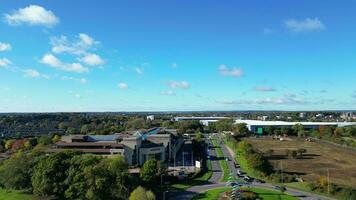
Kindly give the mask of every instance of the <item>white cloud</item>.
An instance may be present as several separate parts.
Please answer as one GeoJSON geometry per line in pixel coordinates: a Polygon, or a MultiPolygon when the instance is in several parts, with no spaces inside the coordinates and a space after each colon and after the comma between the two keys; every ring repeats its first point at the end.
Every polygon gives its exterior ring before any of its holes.
{"type": "Polygon", "coordinates": [[[85,84],[88,82],[87,79],[83,78],[76,78],[69,76],[62,76],[61,79],[64,80],[69,80],[76,81],[80,83],[85,84]]]}
{"type": "Polygon", "coordinates": [[[78,59],[82,62],[89,65],[93,66],[105,64],[104,63],[103,59],[98,55],[96,54],[88,54],[86,55],[82,58],[78,59]]]}
{"type": "Polygon", "coordinates": [[[220,74],[224,76],[240,77],[243,76],[243,72],[242,70],[235,67],[232,68],[228,68],[226,65],[222,64],[221,64],[218,69],[219,69],[220,74]]]}
{"type": "Polygon", "coordinates": [[[51,67],[61,70],[71,72],[81,73],[90,71],[89,70],[89,69],[83,66],[79,63],[63,63],[57,58],[54,55],[50,54],[45,54],[40,61],[43,64],[49,65],[51,67]]]}
{"type": "Polygon", "coordinates": [[[163,95],[172,96],[176,95],[176,93],[170,90],[166,91],[162,91],[161,94],[163,95]]]}
{"type": "Polygon", "coordinates": [[[79,37],[81,41],[82,42],[86,45],[88,46],[92,46],[96,41],[88,35],[84,33],[80,33],[79,36],[79,37]]]}
{"type": "Polygon", "coordinates": [[[55,37],[55,36],[50,38],[50,43],[52,47],[52,52],[57,54],[66,53],[72,54],[75,55],[87,55],[89,50],[92,50],[96,45],[100,44],[100,42],[95,40],[88,35],[84,33],[80,33],[76,39],[72,41],[69,41],[66,36],[62,35],[63,36],[55,37]]]}
{"type": "Polygon", "coordinates": [[[186,81],[169,81],[171,82],[167,82],[167,85],[172,88],[177,88],[186,89],[190,88],[190,84],[186,81]]]}
{"type": "Polygon", "coordinates": [[[47,79],[51,78],[47,75],[42,74],[36,70],[32,69],[25,69],[27,70],[23,70],[24,75],[25,77],[38,78],[43,78],[47,79]]]}
{"type": "Polygon", "coordinates": [[[264,92],[271,92],[276,91],[276,89],[272,87],[268,86],[258,86],[254,88],[254,90],[264,92]]]}
{"type": "Polygon", "coordinates": [[[0,42],[0,51],[8,51],[12,49],[11,44],[8,43],[4,43],[0,42]]]}
{"type": "Polygon", "coordinates": [[[119,83],[118,86],[120,89],[128,89],[129,87],[127,83],[119,83]]]}
{"type": "Polygon", "coordinates": [[[0,58],[0,69],[1,67],[5,68],[9,66],[9,65],[13,63],[8,59],[6,58],[0,58]]]}
{"type": "Polygon", "coordinates": [[[37,5],[30,5],[27,7],[18,9],[10,14],[5,14],[4,16],[4,20],[10,25],[19,25],[23,24],[34,25],[43,25],[49,27],[51,27],[59,23],[59,18],[54,15],[53,12],[42,7],[37,5]]]}
{"type": "Polygon", "coordinates": [[[143,68],[136,67],[135,70],[136,73],[139,74],[143,74],[143,68]]]}
{"type": "Polygon", "coordinates": [[[321,31],[325,29],[325,25],[317,18],[311,19],[312,18],[307,18],[304,20],[289,19],[285,21],[285,27],[289,30],[296,33],[306,32],[321,31]]]}

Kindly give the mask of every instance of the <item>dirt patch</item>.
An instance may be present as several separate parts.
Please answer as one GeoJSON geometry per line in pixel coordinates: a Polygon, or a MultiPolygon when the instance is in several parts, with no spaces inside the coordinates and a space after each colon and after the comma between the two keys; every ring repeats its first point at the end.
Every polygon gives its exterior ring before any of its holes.
{"type": "Polygon", "coordinates": [[[279,169],[282,163],[283,168],[286,172],[298,174],[304,179],[308,181],[312,181],[327,175],[327,169],[329,169],[331,182],[334,182],[338,184],[356,187],[356,151],[355,151],[330,144],[315,142],[309,142],[302,140],[295,139],[292,141],[279,141],[268,138],[248,138],[246,140],[252,143],[254,147],[263,152],[265,152],[270,149],[274,151],[272,156],[269,159],[275,168],[279,169]],[[305,148],[307,151],[303,159],[293,159],[285,157],[287,149],[294,150],[299,148],[305,148]]]}

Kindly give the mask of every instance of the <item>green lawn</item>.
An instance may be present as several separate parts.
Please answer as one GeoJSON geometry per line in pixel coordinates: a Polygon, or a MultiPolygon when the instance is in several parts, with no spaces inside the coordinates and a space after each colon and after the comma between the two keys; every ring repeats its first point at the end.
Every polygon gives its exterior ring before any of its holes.
{"type": "Polygon", "coordinates": [[[219,162],[223,172],[223,175],[220,181],[225,182],[227,181],[230,175],[230,169],[229,169],[227,161],[226,161],[223,153],[220,146],[219,145],[216,139],[212,139],[212,142],[215,148],[216,153],[217,157],[218,160],[219,158],[219,162]]]}
{"type": "Polygon", "coordinates": [[[293,196],[287,195],[287,194],[276,191],[269,190],[265,189],[257,188],[249,188],[248,190],[253,192],[257,194],[258,196],[264,200],[297,200],[299,199],[293,196]]]}
{"type": "MultiPolygon", "coordinates": [[[[260,198],[264,200],[298,200],[298,198],[279,192],[275,191],[258,188],[249,188],[245,190],[247,190],[251,191],[257,194],[259,198],[260,198]]],[[[230,189],[229,187],[223,187],[221,188],[216,188],[199,194],[194,197],[193,200],[215,200],[224,192],[230,189]]]]}
{"type": "Polygon", "coordinates": [[[12,190],[10,190],[0,189],[0,199],[3,200],[34,200],[37,198],[34,195],[26,194],[20,191],[12,190]]]}
{"type": "Polygon", "coordinates": [[[226,187],[221,187],[223,188],[217,188],[210,190],[207,191],[203,193],[198,194],[195,196],[194,196],[192,200],[213,200],[217,199],[220,195],[222,193],[228,190],[230,188],[226,187]]]}

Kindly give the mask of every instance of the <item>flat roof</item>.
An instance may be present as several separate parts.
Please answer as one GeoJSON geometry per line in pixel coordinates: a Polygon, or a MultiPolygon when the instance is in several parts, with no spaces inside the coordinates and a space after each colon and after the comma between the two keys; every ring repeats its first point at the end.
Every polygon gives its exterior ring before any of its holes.
{"type": "Polygon", "coordinates": [[[176,117],[173,119],[178,120],[211,120],[218,119],[216,120],[222,119],[226,119],[229,117],[197,117],[193,116],[191,117],[176,117]]]}
{"type": "Polygon", "coordinates": [[[117,147],[123,147],[123,144],[120,144],[112,142],[113,143],[107,142],[64,142],[60,141],[54,144],[58,145],[56,146],[63,147],[70,147],[81,146],[100,147],[104,146],[117,147]]]}
{"type": "Polygon", "coordinates": [[[295,122],[277,121],[271,121],[253,120],[235,120],[235,124],[244,123],[250,126],[292,126],[296,124],[301,124],[305,126],[312,126],[312,125],[316,126],[320,125],[331,126],[338,126],[342,127],[343,126],[347,126],[356,125],[356,122],[295,122]]]}

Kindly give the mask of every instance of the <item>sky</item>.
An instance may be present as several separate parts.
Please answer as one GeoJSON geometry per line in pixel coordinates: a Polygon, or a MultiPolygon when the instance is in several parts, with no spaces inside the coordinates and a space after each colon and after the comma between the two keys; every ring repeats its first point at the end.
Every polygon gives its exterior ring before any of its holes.
{"type": "Polygon", "coordinates": [[[102,1],[66,0],[56,1],[0,0],[0,112],[89,112],[150,111],[193,111],[228,110],[356,110],[356,86],[355,82],[356,68],[356,1],[346,0],[341,2],[324,0],[276,1],[263,2],[255,0],[247,1],[174,1],[124,0],[120,1],[108,0],[102,1]]]}

